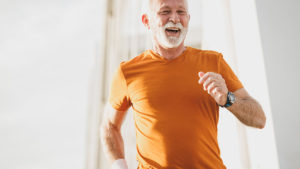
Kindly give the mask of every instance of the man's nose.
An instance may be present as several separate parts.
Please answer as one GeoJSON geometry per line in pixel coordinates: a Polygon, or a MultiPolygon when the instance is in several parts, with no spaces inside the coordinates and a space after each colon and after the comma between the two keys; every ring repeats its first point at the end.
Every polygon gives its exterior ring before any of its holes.
{"type": "Polygon", "coordinates": [[[175,12],[173,13],[172,13],[169,19],[169,21],[170,21],[176,24],[177,23],[181,22],[180,21],[179,15],[175,12]]]}

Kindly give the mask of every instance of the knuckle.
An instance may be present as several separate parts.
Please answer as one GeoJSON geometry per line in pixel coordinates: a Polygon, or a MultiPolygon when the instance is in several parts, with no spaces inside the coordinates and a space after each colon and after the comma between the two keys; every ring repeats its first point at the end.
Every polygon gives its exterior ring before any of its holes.
{"type": "Polygon", "coordinates": [[[211,76],[213,73],[214,72],[207,72],[207,75],[211,76]]]}

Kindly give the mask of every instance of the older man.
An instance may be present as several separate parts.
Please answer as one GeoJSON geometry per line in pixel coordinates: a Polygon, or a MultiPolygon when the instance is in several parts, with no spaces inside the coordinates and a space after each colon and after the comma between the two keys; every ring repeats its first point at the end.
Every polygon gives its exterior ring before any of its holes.
{"type": "Polygon", "coordinates": [[[223,58],[221,53],[197,49],[184,46],[184,41],[188,28],[190,17],[186,0],[150,0],[148,13],[142,15],[142,23],[152,32],[153,48],[128,61],[121,63],[113,79],[109,100],[102,125],[102,140],[105,151],[112,163],[113,168],[126,169],[127,165],[124,159],[124,147],[120,129],[128,107],[133,107],[136,131],[137,157],[140,169],[152,168],[157,169],[165,168],[174,169],[217,169],[226,168],[221,158],[217,138],[217,127],[220,107],[226,108],[231,112],[244,124],[262,129],[265,124],[265,115],[260,105],[246,91],[238,79],[223,58]]]}

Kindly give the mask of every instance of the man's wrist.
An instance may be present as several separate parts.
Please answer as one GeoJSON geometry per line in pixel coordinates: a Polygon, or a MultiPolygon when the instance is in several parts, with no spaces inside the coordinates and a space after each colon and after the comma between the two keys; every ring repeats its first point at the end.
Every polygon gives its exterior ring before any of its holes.
{"type": "Polygon", "coordinates": [[[225,107],[225,108],[229,107],[234,103],[236,99],[234,94],[233,93],[228,91],[227,95],[227,99],[225,104],[224,105],[220,105],[221,107],[225,107]]]}
{"type": "Polygon", "coordinates": [[[114,161],[111,166],[111,169],[128,169],[127,163],[126,163],[125,159],[118,159],[114,161]]]}

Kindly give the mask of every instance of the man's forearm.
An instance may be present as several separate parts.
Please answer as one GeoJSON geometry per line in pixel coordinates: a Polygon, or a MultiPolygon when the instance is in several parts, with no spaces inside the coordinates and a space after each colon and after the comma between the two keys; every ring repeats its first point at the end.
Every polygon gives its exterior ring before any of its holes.
{"type": "Polygon", "coordinates": [[[118,129],[112,126],[103,126],[105,127],[101,127],[101,139],[103,148],[105,153],[111,162],[113,162],[118,159],[124,159],[124,144],[123,139],[121,135],[120,129],[118,129]]]}
{"type": "Polygon", "coordinates": [[[258,102],[252,98],[247,98],[243,99],[238,97],[236,97],[236,100],[233,105],[227,108],[230,112],[231,112],[243,123],[249,126],[255,127],[258,128],[264,128],[266,119],[262,108],[258,102]]]}

